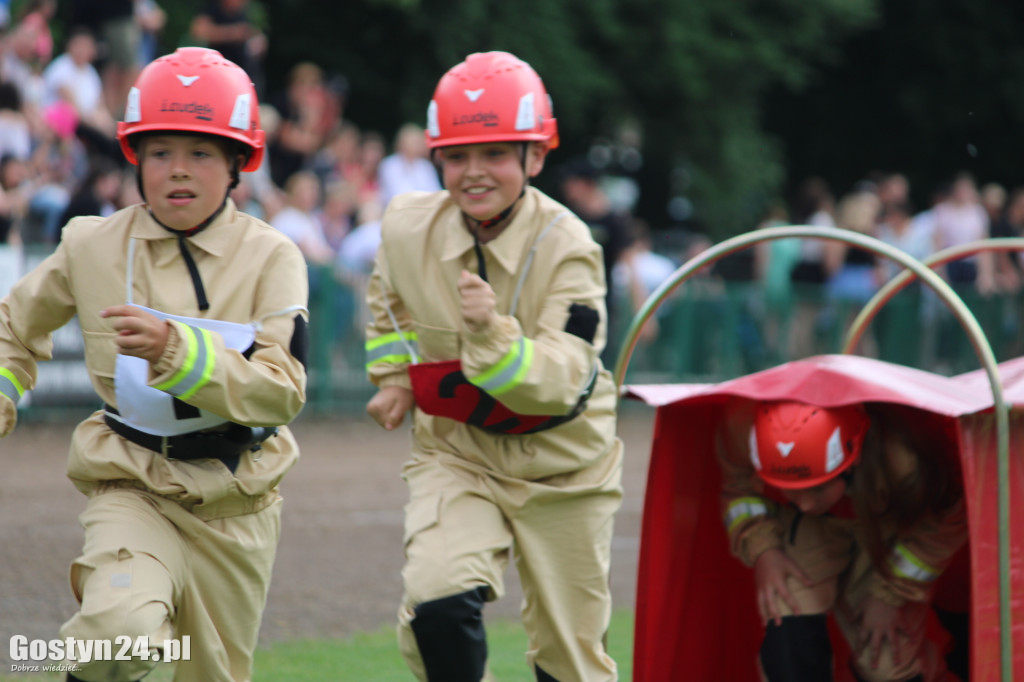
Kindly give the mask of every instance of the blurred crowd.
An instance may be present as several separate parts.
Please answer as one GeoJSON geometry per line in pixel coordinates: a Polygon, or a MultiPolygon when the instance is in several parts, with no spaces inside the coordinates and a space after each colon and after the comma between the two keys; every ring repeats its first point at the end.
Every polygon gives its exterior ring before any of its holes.
{"type": "MultiPolygon", "coordinates": [[[[159,55],[158,40],[168,18],[157,0],[68,0],[70,21],[61,25],[62,45],[54,42],[57,0],[27,0],[13,12],[8,0],[0,0],[0,244],[56,244],[67,221],[77,215],[107,215],[140,199],[133,169],[126,165],[114,135],[129,89],[141,67],[159,55]]],[[[428,156],[422,127],[410,122],[391,134],[362,129],[347,117],[348,80],[309,61],[292,65],[282,88],[268,92],[262,64],[268,48],[263,7],[254,0],[209,0],[191,22],[184,43],[210,46],[244,67],[257,86],[268,151],[258,172],[244,174],[232,197],[243,210],[262,218],[297,242],[311,266],[311,295],[327,289],[339,332],[358,327],[361,285],[371,269],[379,240],[380,218],[390,198],[403,191],[440,189],[439,176],[428,156]]],[[[799,224],[842,227],[874,236],[919,258],[948,247],[990,236],[1024,236],[1024,188],[1006,188],[992,181],[980,187],[966,172],[931,190],[927,205],[914,206],[908,179],[900,173],[876,173],[836,197],[825,179],[807,178],[792,199],[773,204],[760,225],[799,224]]],[[[609,287],[610,344],[604,359],[610,363],[630,319],[652,293],[682,263],[712,243],[698,232],[672,240],[669,230],[651,229],[631,212],[638,187],[623,182],[596,146],[589,156],[563,161],[556,170],[556,196],[588,223],[604,251],[609,287]]],[[[764,295],[765,313],[793,319],[786,356],[799,358],[814,351],[812,330],[827,322],[828,306],[795,306],[799,291],[813,288],[826,302],[863,303],[898,270],[892,262],[836,241],[801,239],[763,242],[746,257],[721,262],[691,287],[735,281],[756,283],[764,295]]],[[[1024,284],[1022,259],[1005,253],[974,256],[947,265],[941,272],[959,291],[1016,296],[1024,284]]],[[[634,171],[642,161],[637,143],[622,145],[619,166],[634,171]]],[[[641,341],[652,342],[659,336],[659,315],[641,331],[641,341]]],[[[924,295],[921,315],[940,315],[935,299],[924,295]]],[[[771,345],[771,329],[760,331],[763,345],[771,345]]]]}
{"type": "MultiPolygon", "coordinates": [[[[160,54],[156,43],[168,18],[156,0],[71,0],[63,45],[54,45],[57,0],[30,0],[13,13],[7,1],[0,4],[0,244],[56,244],[67,221],[77,215],[106,215],[140,200],[134,171],[124,160],[116,140],[116,123],[122,115],[128,91],[141,68],[160,54]]],[[[245,174],[231,196],[243,209],[268,221],[296,241],[312,265],[337,266],[339,279],[366,274],[371,267],[379,236],[379,219],[389,198],[402,191],[440,189],[439,177],[428,158],[422,128],[410,123],[389,138],[376,131],[363,130],[346,118],[347,80],[310,62],[294,63],[281,90],[267,92],[262,63],[268,46],[262,6],[250,0],[211,0],[192,20],[183,43],[211,46],[248,71],[260,95],[262,124],[267,134],[267,153],[259,171],[245,174]]]]}

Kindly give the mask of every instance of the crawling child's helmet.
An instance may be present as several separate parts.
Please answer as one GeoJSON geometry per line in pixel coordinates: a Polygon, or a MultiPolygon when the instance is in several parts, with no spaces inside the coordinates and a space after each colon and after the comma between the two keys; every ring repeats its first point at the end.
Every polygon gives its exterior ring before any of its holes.
{"type": "Polygon", "coordinates": [[[461,63],[453,67],[440,79],[428,109],[426,135],[428,145],[431,149],[448,146],[493,142],[547,142],[549,149],[557,148],[559,140],[550,98],[540,77],[529,64],[507,52],[472,53],[461,63]]]}
{"type": "Polygon", "coordinates": [[[250,150],[241,171],[254,171],[259,167],[264,153],[265,135],[259,124],[257,95],[251,79],[242,68],[225,58],[215,50],[197,47],[186,47],[154,60],[143,69],[129,93],[123,121],[118,123],[117,135],[122,151],[131,163],[138,164],[132,138],[140,133],[168,131],[215,135],[239,142],[250,150]]]}
{"type": "Polygon", "coordinates": [[[859,405],[825,408],[792,401],[774,401],[758,406],[750,436],[750,456],[758,475],[766,482],[779,488],[788,489],[810,488],[828,481],[844,472],[858,460],[869,425],[869,418],[863,407],[859,405]]]}

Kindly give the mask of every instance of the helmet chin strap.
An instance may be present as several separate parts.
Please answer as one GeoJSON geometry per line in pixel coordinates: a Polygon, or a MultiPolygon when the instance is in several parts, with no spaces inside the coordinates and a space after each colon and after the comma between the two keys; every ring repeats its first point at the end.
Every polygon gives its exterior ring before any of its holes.
{"type": "Polygon", "coordinates": [[[151,209],[147,209],[153,220],[166,230],[172,233],[177,237],[179,250],[187,267],[196,294],[198,309],[203,312],[210,307],[205,290],[197,265],[186,244],[186,239],[200,232],[210,225],[225,208],[227,200],[227,194],[216,211],[198,225],[186,230],[176,230],[162,223],[153,213],[151,209]]]}
{"type": "Polygon", "coordinates": [[[487,230],[500,224],[512,213],[516,206],[525,194],[529,181],[526,164],[527,156],[527,143],[523,142],[521,147],[522,163],[524,175],[524,181],[520,193],[511,204],[494,216],[483,220],[478,220],[463,212],[464,218],[470,223],[475,225],[475,229],[471,229],[474,241],[474,248],[477,258],[479,276],[487,282],[486,265],[479,238],[480,230],[487,230]]]}
{"type": "MultiPolygon", "coordinates": [[[[177,237],[179,249],[187,267],[196,294],[198,309],[203,312],[210,307],[205,290],[197,265],[186,244],[186,239],[202,231],[207,227],[221,214],[225,207],[231,191],[239,183],[239,165],[237,157],[231,171],[232,180],[218,208],[209,216],[194,227],[184,230],[177,230],[168,226],[158,219],[151,208],[147,206],[148,213],[156,223],[177,237]]],[[[141,158],[137,165],[136,180],[141,199],[146,200],[141,177],[141,158]]]]}

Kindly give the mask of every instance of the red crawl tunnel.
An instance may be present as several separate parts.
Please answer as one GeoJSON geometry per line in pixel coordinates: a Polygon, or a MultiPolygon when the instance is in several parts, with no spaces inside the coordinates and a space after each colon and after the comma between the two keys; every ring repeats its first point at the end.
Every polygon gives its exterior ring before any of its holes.
{"type": "MultiPolygon", "coordinates": [[[[969,550],[942,575],[935,600],[949,610],[970,609],[970,680],[998,680],[1000,675],[996,516],[996,436],[987,379],[981,371],[952,379],[890,363],[849,355],[827,355],[805,359],[718,384],[630,386],[627,394],[656,408],[638,567],[633,679],[637,682],[667,682],[681,679],[758,681],[756,658],[763,631],[755,604],[753,573],[730,554],[720,507],[720,476],[711,439],[729,397],[759,400],[800,400],[828,407],[864,402],[887,404],[903,411],[911,429],[942,429],[951,448],[933,455],[958,457],[965,484],[970,538],[969,550]]],[[[1024,524],[1017,523],[1012,538],[1013,594],[1024,594],[1024,524]]],[[[1016,406],[1024,408],[1024,364],[1024,359],[999,368],[1016,406]]],[[[1013,414],[1011,452],[1024,453],[1024,413],[1013,414]]],[[[956,642],[935,620],[928,632],[941,648],[950,649],[956,642]]],[[[1024,500],[1024,469],[1017,462],[1013,472],[1012,499],[1024,500]]],[[[846,679],[845,643],[835,641],[837,680],[846,679]]],[[[1017,647],[1012,668],[1024,680],[1024,647],[1017,647]]],[[[1013,606],[1017,629],[1024,627],[1024,603],[1017,599],[1013,606]]],[[[1014,632],[1019,643],[1024,632],[1014,632]]]]}
{"type": "MultiPolygon", "coordinates": [[[[1024,461],[1024,358],[997,366],[990,344],[967,306],[930,268],[981,250],[1024,250],[1024,240],[988,240],[937,253],[922,263],[874,238],[836,228],[782,225],[734,236],[696,255],[653,292],[633,320],[619,352],[614,373],[618,386],[623,386],[630,357],[645,322],[679,285],[718,259],[761,241],[794,237],[838,240],[888,258],[907,269],[879,292],[853,324],[845,347],[848,353],[874,312],[914,277],[920,278],[948,307],[969,336],[983,369],[953,378],[850,355],[829,355],[800,360],[723,383],[623,387],[624,394],[656,407],[638,570],[633,679],[637,682],[674,682],[678,680],[758,681],[757,655],[764,630],[756,610],[752,572],[731,556],[719,504],[720,474],[711,439],[728,400],[736,397],[759,400],[792,399],[834,407],[866,401],[902,411],[910,428],[940,430],[949,446],[935,456],[953,457],[963,477],[970,541],[938,582],[933,604],[967,613],[969,628],[956,639],[933,617],[928,636],[947,651],[957,645],[969,653],[968,676],[974,682],[1024,680],[1024,563],[1024,461]]],[[[836,681],[850,680],[845,642],[834,636],[836,681]]]]}

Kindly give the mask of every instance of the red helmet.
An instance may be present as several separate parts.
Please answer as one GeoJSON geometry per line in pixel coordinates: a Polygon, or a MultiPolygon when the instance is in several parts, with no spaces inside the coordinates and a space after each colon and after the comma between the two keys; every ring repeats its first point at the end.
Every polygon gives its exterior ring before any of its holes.
{"type": "Polygon", "coordinates": [[[143,69],[129,93],[123,121],[118,123],[117,136],[124,154],[132,164],[137,164],[137,157],[130,141],[132,136],[143,132],[176,131],[215,135],[239,141],[252,151],[241,171],[254,171],[259,167],[263,156],[265,135],[259,124],[257,95],[250,78],[242,68],[225,58],[215,50],[197,47],[184,47],[153,61],[143,69]]]}
{"type": "Polygon", "coordinates": [[[541,79],[529,64],[506,52],[471,53],[465,61],[450,69],[440,80],[428,109],[426,137],[430,149],[447,146],[492,142],[528,141],[547,141],[550,149],[558,146],[559,140],[551,102],[541,79]]]}
{"type": "Polygon", "coordinates": [[[858,459],[870,421],[863,407],[859,405],[825,408],[792,401],[768,402],[758,407],[750,436],[751,459],[758,474],[765,482],[783,489],[800,489],[813,487],[828,481],[845,471],[858,459]]]}

